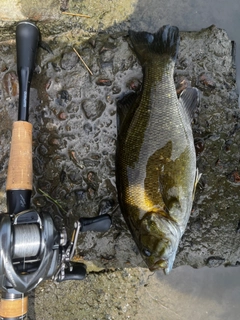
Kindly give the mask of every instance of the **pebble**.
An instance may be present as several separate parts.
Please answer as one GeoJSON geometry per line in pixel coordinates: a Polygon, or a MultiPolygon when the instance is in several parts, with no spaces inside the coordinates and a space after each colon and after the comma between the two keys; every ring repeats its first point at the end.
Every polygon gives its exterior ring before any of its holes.
{"type": "Polygon", "coordinates": [[[78,57],[75,52],[71,51],[73,52],[68,52],[64,53],[60,64],[62,69],[66,70],[70,70],[74,68],[75,67],[77,63],[79,58],[78,57]]]}
{"type": "Polygon", "coordinates": [[[201,73],[203,74],[199,75],[199,79],[198,77],[200,83],[201,83],[205,86],[209,87],[210,89],[214,89],[216,86],[216,84],[211,75],[206,73],[201,73]]]}
{"type": "Polygon", "coordinates": [[[3,83],[3,87],[8,97],[14,97],[18,96],[19,92],[18,78],[15,72],[11,71],[11,72],[6,73],[3,78],[2,83],[3,83]]]}
{"type": "Polygon", "coordinates": [[[134,91],[136,92],[140,90],[141,88],[141,82],[137,79],[130,79],[132,80],[128,81],[126,85],[128,89],[129,87],[129,89],[134,91]]]}
{"type": "Polygon", "coordinates": [[[86,117],[88,119],[93,121],[100,117],[103,113],[107,105],[100,100],[88,99],[86,99],[82,101],[82,107],[84,114],[86,117]]]}
{"type": "Polygon", "coordinates": [[[100,78],[96,80],[96,84],[102,86],[110,86],[112,85],[112,81],[110,79],[104,78],[100,78]]]}
{"type": "Polygon", "coordinates": [[[66,120],[68,117],[68,115],[64,112],[60,112],[58,115],[59,120],[66,120]]]}

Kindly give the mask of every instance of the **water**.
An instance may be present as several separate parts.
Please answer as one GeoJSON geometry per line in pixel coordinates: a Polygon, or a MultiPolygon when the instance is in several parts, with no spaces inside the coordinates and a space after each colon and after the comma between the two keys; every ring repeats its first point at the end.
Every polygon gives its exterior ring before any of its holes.
{"type": "Polygon", "coordinates": [[[222,267],[214,269],[204,268],[196,270],[189,267],[180,267],[173,270],[170,276],[165,277],[159,272],[149,278],[148,285],[140,290],[140,294],[145,296],[140,301],[138,314],[140,319],[165,320],[171,320],[188,319],[201,320],[205,319],[216,320],[235,320],[239,319],[239,314],[240,280],[238,268],[224,268],[222,267]]]}
{"type": "Polygon", "coordinates": [[[200,0],[185,0],[181,1],[171,0],[165,0],[157,1],[159,0],[148,1],[146,6],[146,0],[139,0],[136,5],[134,12],[131,18],[131,26],[137,30],[148,30],[152,32],[156,31],[161,26],[165,24],[170,24],[178,26],[181,31],[196,31],[214,24],[218,27],[226,30],[230,38],[236,42],[237,49],[236,54],[237,79],[238,87],[238,91],[240,88],[240,49],[238,48],[240,45],[240,8],[238,0],[231,0],[227,1],[223,0],[212,0],[208,1],[200,0]]]}

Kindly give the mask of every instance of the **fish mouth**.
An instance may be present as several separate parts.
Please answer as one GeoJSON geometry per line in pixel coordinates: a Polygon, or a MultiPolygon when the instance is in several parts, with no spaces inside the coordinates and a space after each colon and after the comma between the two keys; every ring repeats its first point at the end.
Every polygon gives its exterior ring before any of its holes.
{"type": "Polygon", "coordinates": [[[162,259],[158,261],[151,266],[149,268],[150,271],[155,271],[161,269],[168,269],[168,262],[169,261],[165,260],[162,259]]]}

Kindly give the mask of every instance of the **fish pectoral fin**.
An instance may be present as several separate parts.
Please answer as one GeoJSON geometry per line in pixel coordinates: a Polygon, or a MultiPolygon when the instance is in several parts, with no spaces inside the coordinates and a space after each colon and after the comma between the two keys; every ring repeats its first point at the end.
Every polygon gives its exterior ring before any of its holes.
{"type": "Polygon", "coordinates": [[[195,109],[199,106],[200,100],[200,96],[199,91],[197,88],[193,87],[189,87],[185,89],[184,89],[180,95],[179,100],[180,103],[186,112],[189,118],[190,122],[193,120],[195,109]]]}
{"type": "Polygon", "coordinates": [[[124,95],[120,98],[117,101],[117,130],[119,134],[122,129],[123,126],[125,131],[126,130],[127,130],[126,126],[129,125],[134,113],[136,109],[136,103],[137,105],[139,98],[138,100],[139,95],[135,92],[131,92],[124,95]]]}
{"type": "Polygon", "coordinates": [[[193,191],[192,198],[194,200],[196,189],[197,186],[202,175],[203,174],[199,173],[198,168],[196,170],[196,174],[195,179],[193,191]]]}

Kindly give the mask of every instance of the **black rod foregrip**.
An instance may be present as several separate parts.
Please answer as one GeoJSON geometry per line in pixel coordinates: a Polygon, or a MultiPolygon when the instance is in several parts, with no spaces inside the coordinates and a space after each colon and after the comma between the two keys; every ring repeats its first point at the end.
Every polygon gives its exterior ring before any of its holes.
{"type": "Polygon", "coordinates": [[[19,22],[16,29],[16,37],[17,59],[17,69],[19,84],[19,99],[18,120],[28,121],[29,105],[29,98],[30,84],[32,79],[32,75],[35,67],[35,61],[39,40],[39,31],[35,24],[27,21],[19,22]]]}

